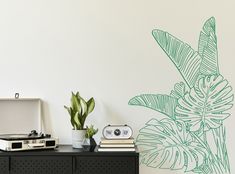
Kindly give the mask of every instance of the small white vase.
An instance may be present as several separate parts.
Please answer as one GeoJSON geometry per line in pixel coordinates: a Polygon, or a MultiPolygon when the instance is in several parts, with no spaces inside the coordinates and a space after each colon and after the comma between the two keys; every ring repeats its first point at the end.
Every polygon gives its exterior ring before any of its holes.
{"type": "Polygon", "coordinates": [[[86,130],[72,130],[72,147],[75,148],[83,148],[82,146],[83,144],[83,140],[84,142],[86,130]]]}

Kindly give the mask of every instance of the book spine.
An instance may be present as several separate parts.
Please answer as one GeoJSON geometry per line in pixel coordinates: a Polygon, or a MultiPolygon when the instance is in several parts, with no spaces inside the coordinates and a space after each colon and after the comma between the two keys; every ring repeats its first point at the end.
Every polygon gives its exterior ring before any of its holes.
{"type": "Polygon", "coordinates": [[[133,144],[102,144],[101,142],[100,147],[107,147],[111,148],[120,147],[127,147],[125,148],[130,147],[135,147],[135,145],[133,144]]]}
{"type": "Polygon", "coordinates": [[[137,150],[134,148],[98,148],[98,151],[101,152],[134,152],[137,150]]]}
{"type": "Polygon", "coordinates": [[[134,142],[135,141],[131,141],[117,140],[101,140],[101,143],[104,144],[133,144],[134,142]]]}

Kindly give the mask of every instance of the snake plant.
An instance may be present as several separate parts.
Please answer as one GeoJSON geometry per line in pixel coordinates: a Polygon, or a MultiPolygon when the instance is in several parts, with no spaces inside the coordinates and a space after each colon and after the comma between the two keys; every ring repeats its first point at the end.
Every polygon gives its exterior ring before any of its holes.
{"type": "Polygon", "coordinates": [[[71,107],[65,106],[64,107],[68,112],[70,116],[71,125],[72,125],[74,130],[83,130],[84,128],[84,124],[87,117],[90,113],[94,110],[95,104],[94,98],[90,98],[87,102],[80,96],[79,92],[76,92],[76,94],[72,92],[71,101],[71,107]]]}

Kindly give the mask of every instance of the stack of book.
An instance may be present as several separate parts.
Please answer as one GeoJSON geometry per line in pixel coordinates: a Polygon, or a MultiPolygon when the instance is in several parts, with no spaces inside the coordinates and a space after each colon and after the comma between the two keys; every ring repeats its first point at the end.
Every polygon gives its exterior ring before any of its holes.
{"type": "Polygon", "coordinates": [[[124,139],[109,139],[101,138],[101,141],[99,145],[98,150],[100,152],[135,152],[136,150],[135,144],[134,142],[134,138],[124,139]]]}

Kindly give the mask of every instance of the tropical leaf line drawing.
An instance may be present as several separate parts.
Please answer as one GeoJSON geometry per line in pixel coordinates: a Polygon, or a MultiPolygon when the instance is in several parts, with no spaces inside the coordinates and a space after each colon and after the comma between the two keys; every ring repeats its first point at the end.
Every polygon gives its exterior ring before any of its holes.
{"type": "Polygon", "coordinates": [[[165,169],[169,168],[174,169],[181,169],[185,167],[185,171],[190,171],[194,169],[197,165],[201,165],[204,161],[204,157],[207,153],[205,148],[199,143],[193,141],[193,137],[187,132],[185,123],[181,121],[175,121],[171,119],[167,118],[160,121],[156,119],[152,119],[147,123],[145,127],[140,130],[140,134],[138,138],[138,145],[141,145],[143,148],[141,162],[151,167],[157,167],[165,169]]]}
{"type": "Polygon", "coordinates": [[[168,117],[161,119],[153,118],[147,122],[144,127],[140,129],[136,142],[140,150],[141,158],[139,162],[149,167],[173,170],[181,170],[186,173],[187,172],[202,174],[231,174],[226,142],[226,128],[223,121],[230,116],[229,109],[233,108],[234,95],[228,81],[220,74],[219,69],[215,18],[211,17],[204,24],[199,37],[198,50],[194,50],[190,45],[180,40],[167,32],[157,29],[153,30],[152,34],[155,40],[178,70],[184,81],[176,83],[170,95],[164,94],[144,94],[138,95],[129,100],[129,105],[133,105],[145,107],[154,110],[163,114],[168,117]]]}

